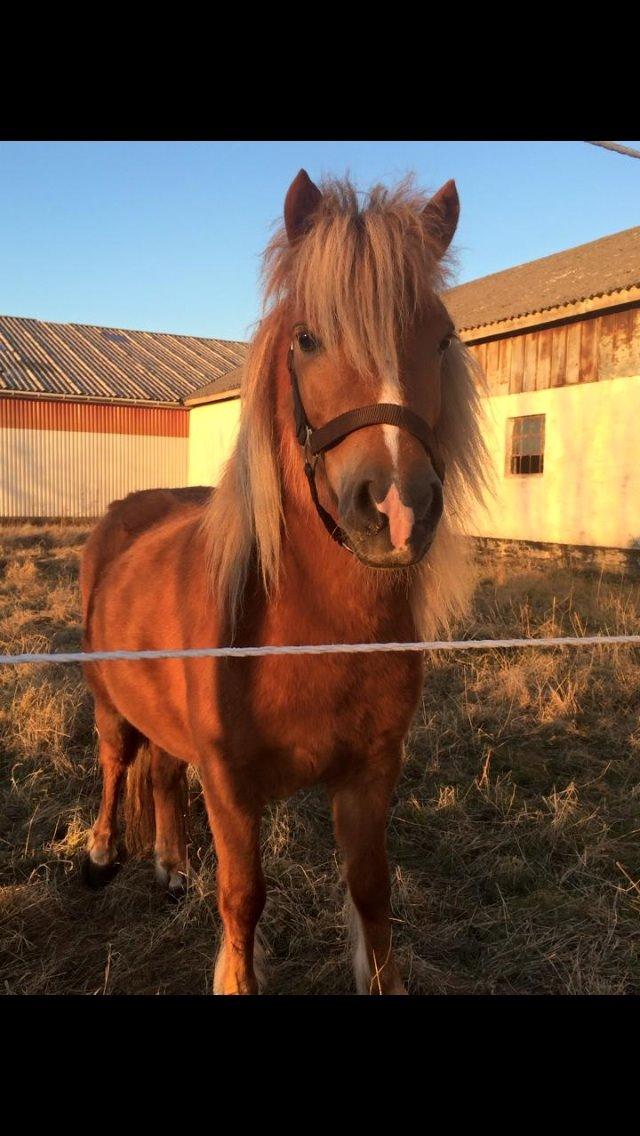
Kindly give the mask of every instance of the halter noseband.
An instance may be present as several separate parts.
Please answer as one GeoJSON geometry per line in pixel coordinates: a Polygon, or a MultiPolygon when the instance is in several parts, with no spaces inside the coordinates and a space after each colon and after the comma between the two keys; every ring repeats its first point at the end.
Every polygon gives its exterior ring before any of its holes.
{"type": "Polygon", "coordinates": [[[315,467],[319,456],[340,442],[350,434],[370,425],[387,424],[405,429],[420,441],[429,457],[439,480],[444,483],[445,467],[434,432],[426,421],[407,407],[395,404],[381,403],[358,408],[338,416],[319,428],[314,429],[308,420],[301,397],[298,380],[294,365],[294,349],[292,341],[287,356],[287,365],[291,377],[296,435],[298,441],[305,451],[305,471],[314,505],[325,528],[334,541],[351,552],[346,535],[319,501],[315,478],[315,467]],[[311,465],[310,456],[316,459],[311,465]]]}

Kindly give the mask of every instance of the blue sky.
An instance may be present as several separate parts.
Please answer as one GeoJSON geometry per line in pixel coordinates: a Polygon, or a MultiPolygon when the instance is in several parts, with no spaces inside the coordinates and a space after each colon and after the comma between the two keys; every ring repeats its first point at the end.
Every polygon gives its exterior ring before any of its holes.
{"type": "MultiPolygon", "coordinates": [[[[260,310],[259,263],[274,220],[280,217],[286,188],[302,165],[313,178],[348,171],[362,189],[377,181],[391,183],[412,169],[423,187],[434,190],[452,176],[457,182],[463,208],[456,243],[459,256],[458,283],[640,224],[640,161],[578,142],[236,142],[210,143],[0,143],[0,313],[67,322],[79,322],[227,338],[245,338],[260,310]]],[[[639,141],[624,143],[640,150],[639,141]]]]}

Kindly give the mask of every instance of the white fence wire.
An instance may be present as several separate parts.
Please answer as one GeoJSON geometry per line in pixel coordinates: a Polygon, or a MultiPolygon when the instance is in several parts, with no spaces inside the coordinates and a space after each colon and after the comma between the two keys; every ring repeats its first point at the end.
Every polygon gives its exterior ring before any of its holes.
{"type": "Polygon", "coordinates": [[[393,652],[461,651],[470,650],[601,646],[610,645],[640,645],[640,634],[624,635],[596,635],[590,636],[463,640],[305,645],[280,645],[149,650],[122,650],[110,651],[31,653],[0,655],[0,665],[12,665],[35,663],[79,663],[118,660],[181,658],[237,658],[252,657],[393,652]]]}

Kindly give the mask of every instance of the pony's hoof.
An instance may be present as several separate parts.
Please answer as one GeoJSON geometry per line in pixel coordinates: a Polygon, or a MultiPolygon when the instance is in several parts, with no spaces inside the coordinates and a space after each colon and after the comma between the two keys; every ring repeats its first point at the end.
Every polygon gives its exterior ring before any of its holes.
{"type": "Polygon", "coordinates": [[[91,890],[98,890],[107,886],[113,879],[119,870],[120,864],[116,861],[106,865],[101,865],[97,864],[91,860],[90,855],[87,854],[84,859],[81,870],[82,883],[91,890]]]}
{"type": "Polygon", "coordinates": [[[186,894],[186,883],[179,883],[181,884],[176,884],[172,887],[167,887],[167,898],[170,903],[182,903],[183,900],[186,894]]]}
{"type": "Polygon", "coordinates": [[[185,875],[181,873],[177,873],[171,880],[167,887],[167,894],[169,902],[175,904],[179,904],[187,896],[187,879],[185,875]]]}
{"type": "Polygon", "coordinates": [[[187,873],[176,866],[172,866],[168,867],[156,858],[155,871],[157,882],[165,889],[170,901],[176,903],[181,901],[187,893],[187,873]]]}

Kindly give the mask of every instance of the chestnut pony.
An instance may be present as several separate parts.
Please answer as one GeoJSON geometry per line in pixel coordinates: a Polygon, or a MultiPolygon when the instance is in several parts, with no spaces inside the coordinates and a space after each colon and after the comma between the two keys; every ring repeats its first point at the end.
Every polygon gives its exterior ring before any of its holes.
{"type": "MultiPolygon", "coordinates": [[[[431,637],[463,610],[469,591],[461,530],[468,497],[479,494],[485,462],[477,425],[478,376],[442,302],[443,259],[457,225],[459,205],[453,181],[428,200],[407,181],[392,190],[376,186],[361,204],[349,181],[327,181],[319,190],[301,170],[285,197],[285,224],[267,248],[265,314],[254,336],[243,373],[241,418],[237,443],[215,494],[209,489],[150,490],[114,503],[88,539],[81,572],[86,650],[403,641],[431,637]]],[[[104,787],[101,808],[89,840],[88,878],[94,885],[107,881],[117,865],[117,798],[127,769],[127,842],[131,847],[154,838],[157,876],[175,894],[183,888],[187,872],[184,810],[187,762],[198,767],[217,856],[218,902],[224,933],[214,973],[215,993],[257,993],[253,946],[266,895],[260,855],[260,819],[266,802],[319,782],[328,790],[353,913],[357,990],[388,994],[405,992],[392,950],[385,831],[390,798],[401,767],[403,744],[423,687],[424,661],[418,653],[115,661],[84,665],[93,696],[104,787]]]]}

